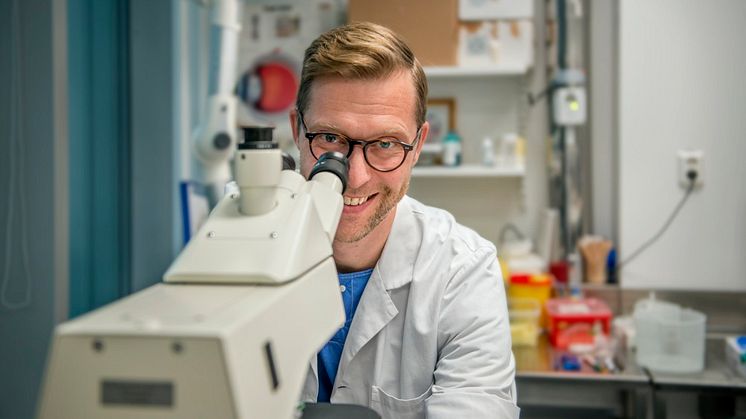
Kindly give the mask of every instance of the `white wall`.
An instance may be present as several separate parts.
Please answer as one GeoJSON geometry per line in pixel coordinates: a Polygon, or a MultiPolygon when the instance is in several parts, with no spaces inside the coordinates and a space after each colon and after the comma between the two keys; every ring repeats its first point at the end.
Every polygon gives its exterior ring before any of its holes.
{"type": "Polygon", "coordinates": [[[746,155],[746,48],[742,43],[746,37],[746,2],[739,0],[698,1],[694,0],[626,0],[619,3],[619,204],[619,228],[622,259],[654,234],[663,224],[684,192],[677,182],[676,150],[687,148],[703,149],[705,156],[704,188],[694,193],[666,234],[654,245],[623,269],[622,282],[624,287],[639,288],[746,290],[746,165],[743,161],[746,155]]]}
{"type": "Polygon", "coordinates": [[[617,12],[619,3],[615,0],[589,0],[589,36],[587,40],[589,47],[589,77],[590,111],[589,126],[590,130],[591,220],[590,232],[609,238],[618,244],[618,235],[617,166],[616,129],[617,117],[616,84],[618,68],[617,12]]]}

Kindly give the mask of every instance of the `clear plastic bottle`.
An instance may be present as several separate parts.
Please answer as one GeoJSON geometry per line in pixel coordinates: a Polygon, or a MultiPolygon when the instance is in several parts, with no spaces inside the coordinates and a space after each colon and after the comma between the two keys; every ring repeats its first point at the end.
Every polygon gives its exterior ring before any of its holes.
{"type": "Polygon", "coordinates": [[[482,164],[487,167],[493,167],[495,164],[495,158],[494,143],[492,137],[485,137],[482,142],[481,149],[482,160],[482,164]]]}
{"type": "Polygon", "coordinates": [[[575,288],[580,289],[582,282],[582,267],[580,257],[578,253],[573,252],[567,256],[568,267],[569,269],[568,280],[568,284],[571,290],[575,288]]]}

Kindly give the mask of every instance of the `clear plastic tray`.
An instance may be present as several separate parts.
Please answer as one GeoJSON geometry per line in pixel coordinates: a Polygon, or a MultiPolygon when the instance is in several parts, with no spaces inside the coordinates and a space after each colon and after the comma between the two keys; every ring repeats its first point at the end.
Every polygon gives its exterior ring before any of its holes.
{"type": "Polygon", "coordinates": [[[539,323],[541,312],[540,302],[534,299],[509,298],[508,303],[512,342],[514,346],[536,346],[540,331],[539,323]]]}
{"type": "Polygon", "coordinates": [[[702,371],[704,367],[705,353],[706,316],[700,312],[670,303],[657,300],[653,297],[640,301],[635,305],[634,316],[636,331],[636,359],[638,364],[652,370],[664,372],[685,373],[702,371]]]}

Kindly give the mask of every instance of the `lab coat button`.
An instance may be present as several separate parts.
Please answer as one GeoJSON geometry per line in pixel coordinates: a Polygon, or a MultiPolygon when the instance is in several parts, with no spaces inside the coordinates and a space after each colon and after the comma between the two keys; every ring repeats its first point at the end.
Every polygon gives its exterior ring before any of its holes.
{"type": "Polygon", "coordinates": [[[340,285],[340,292],[343,293],[347,290],[346,289],[345,285],[340,285]]]}

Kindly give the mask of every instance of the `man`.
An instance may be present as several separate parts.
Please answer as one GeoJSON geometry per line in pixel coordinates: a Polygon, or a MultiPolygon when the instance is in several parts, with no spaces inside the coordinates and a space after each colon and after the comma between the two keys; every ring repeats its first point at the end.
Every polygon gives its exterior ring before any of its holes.
{"type": "Polygon", "coordinates": [[[306,50],[296,108],[290,118],[301,161],[301,172],[307,176],[316,160],[326,151],[338,151],[348,156],[350,167],[344,207],[333,246],[348,321],[311,363],[302,398],[307,401],[359,404],[369,406],[387,418],[515,418],[519,411],[515,403],[514,367],[505,297],[494,246],[470,230],[456,223],[451,215],[406,197],[410,174],[428,134],[429,126],[425,120],[427,84],[423,69],[405,43],[389,29],[370,23],[356,23],[329,31],[318,38],[306,50]]]}

